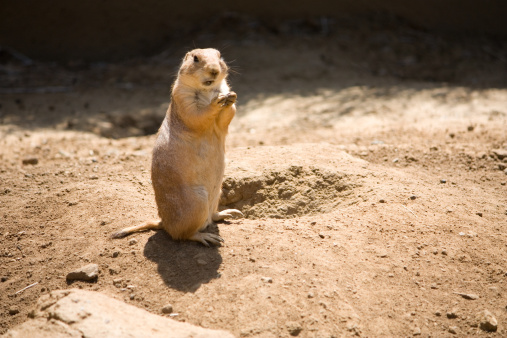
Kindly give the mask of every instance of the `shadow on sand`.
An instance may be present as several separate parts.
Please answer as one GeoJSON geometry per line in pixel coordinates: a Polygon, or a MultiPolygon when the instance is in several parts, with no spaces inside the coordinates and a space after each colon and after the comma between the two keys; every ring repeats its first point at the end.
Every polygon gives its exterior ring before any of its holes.
{"type": "MultiPolygon", "coordinates": [[[[220,276],[218,270],[222,262],[222,258],[217,247],[206,247],[199,243],[187,241],[175,241],[164,231],[158,231],[149,238],[144,249],[144,256],[158,265],[157,270],[166,285],[177,290],[185,292],[194,292],[203,284],[207,283],[220,276]]],[[[207,230],[209,232],[218,233],[218,227],[215,225],[210,225],[207,230]]]]}

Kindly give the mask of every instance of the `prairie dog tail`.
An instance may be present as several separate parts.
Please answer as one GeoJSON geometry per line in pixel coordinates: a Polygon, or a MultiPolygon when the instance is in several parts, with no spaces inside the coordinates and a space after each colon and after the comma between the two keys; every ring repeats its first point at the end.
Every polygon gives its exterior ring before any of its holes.
{"type": "Polygon", "coordinates": [[[121,230],[111,235],[111,238],[122,238],[132,233],[137,232],[149,230],[163,229],[161,225],[162,225],[162,221],[160,220],[150,220],[152,221],[147,221],[139,225],[128,227],[121,230]]]}

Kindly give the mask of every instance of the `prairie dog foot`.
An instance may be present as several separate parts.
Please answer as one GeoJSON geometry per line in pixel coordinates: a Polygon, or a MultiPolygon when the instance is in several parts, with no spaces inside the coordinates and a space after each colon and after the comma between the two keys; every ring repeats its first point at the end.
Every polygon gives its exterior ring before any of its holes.
{"type": "Polygon", "coordinates": [[[201,243],[208,247],[210,247],[210,243],[214,245],[218,245],[222,242],[224,242],[224,240],[218,235],[210,233],[206,233],[198,232],[192,236],[188,239],[191,240],[196,241],[201,243]]]}
{"type": "Polygon", "coordinates": [[[227,209],[222,211],[214,213],[212,216],[212,219],[214,222],[236,217],[244,217],[244,214],[240,211],[236,209],[227,209]]]}
{"type": "Polygon", "coordinates": [[[229,92],[229,93],[217,96],[217,105],[225,107],[230,106],[235,103],[237,98],[237,94],[234,92],[229,92]]]}

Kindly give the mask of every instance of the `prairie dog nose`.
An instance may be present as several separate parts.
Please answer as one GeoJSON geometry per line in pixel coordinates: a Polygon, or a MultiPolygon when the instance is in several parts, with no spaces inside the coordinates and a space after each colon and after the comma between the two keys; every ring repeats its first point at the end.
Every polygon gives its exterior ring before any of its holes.
{"type": "Polygon", "coordinates": [[[220,72],[220,70],[218,66],[209,66],[207,70],[208,70],[209,74],[213,77],[217,77],[217,76],[220,72]]]}

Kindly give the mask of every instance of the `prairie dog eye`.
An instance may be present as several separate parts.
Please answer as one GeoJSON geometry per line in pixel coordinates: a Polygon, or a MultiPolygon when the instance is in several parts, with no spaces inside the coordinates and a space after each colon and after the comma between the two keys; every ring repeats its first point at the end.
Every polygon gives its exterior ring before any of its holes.
{"type": "Polygon", "coordinates": [[[200,61],[198,57],[196,56],[194,56],[194,62],[198,63],[200,61]]]}

